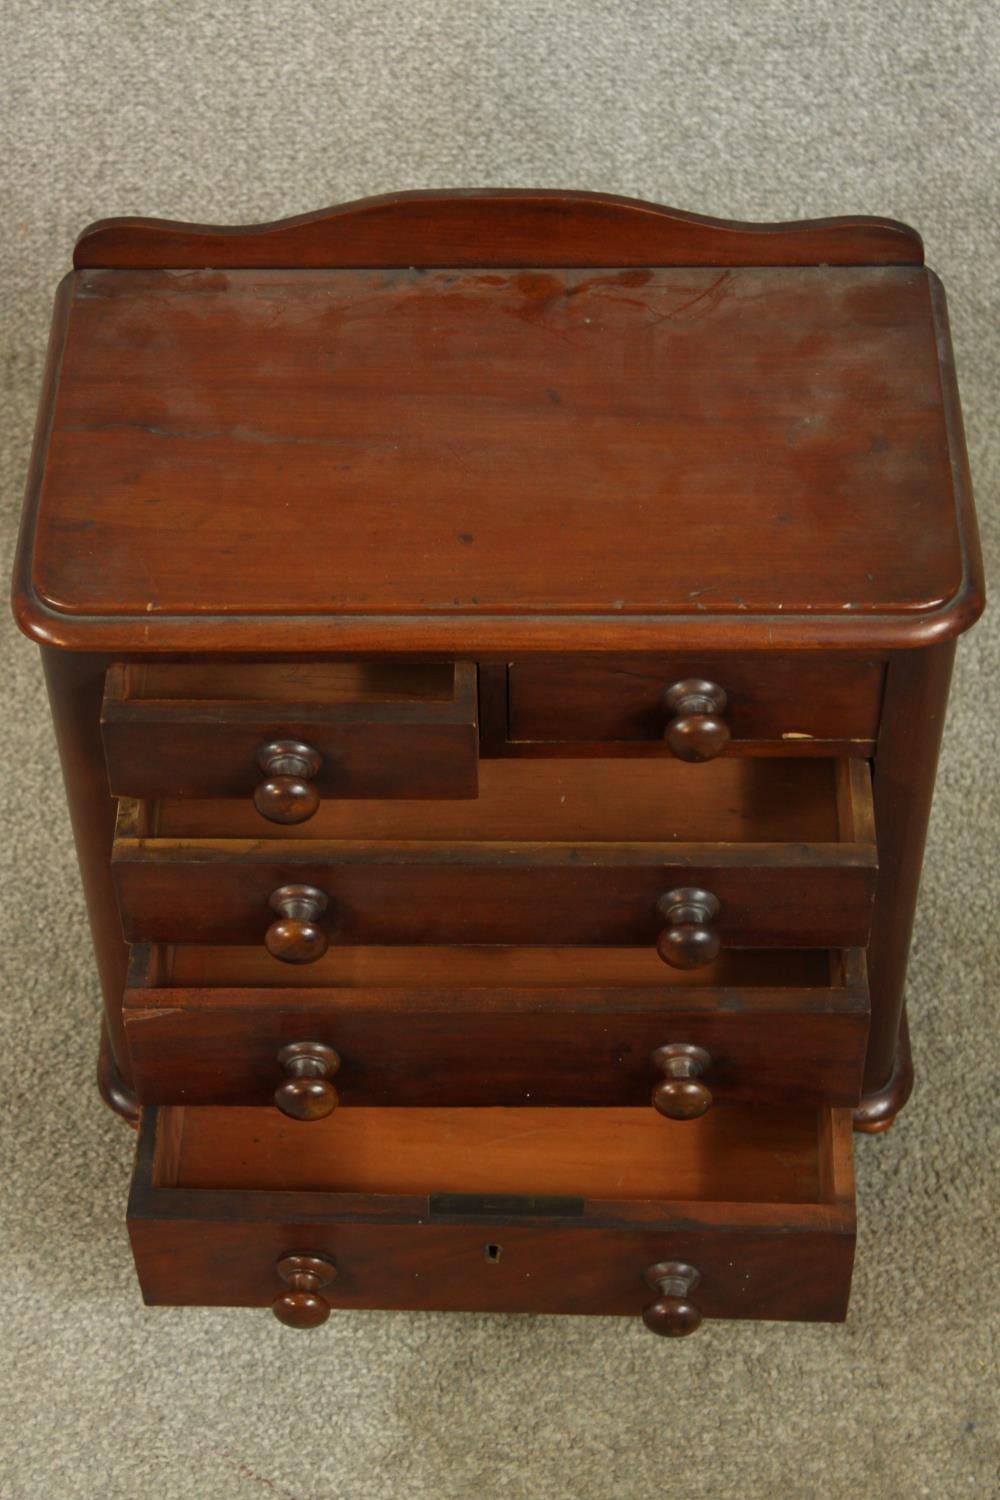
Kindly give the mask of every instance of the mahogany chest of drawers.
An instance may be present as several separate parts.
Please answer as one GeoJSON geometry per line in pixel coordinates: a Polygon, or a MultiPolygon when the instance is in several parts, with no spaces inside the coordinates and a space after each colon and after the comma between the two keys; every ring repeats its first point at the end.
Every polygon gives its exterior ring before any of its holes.
{"type": "Polygon", "coordinates": [[[875,218],[771,226],[724,223],[603,195],[521,191],[399,194],[250,230],[110,219],[85,232],[58,295],[14,588],[19,623],[41,645],[107,1008],[98,1072],[106,1100],[140,1128],[129,1224],[142,1292],[150,1303],[267,1306],[299,1328],[348,1306],[640,1314],[655,1333],[687,1334],[704,1318],[843,1319],[855,1246],[851,1132],[884,1130],[906,1100],[911,1076],[903,1007],[906,960],[955,638],[982,609],[981,569],[943,294],[911,229],[875,218]]]}

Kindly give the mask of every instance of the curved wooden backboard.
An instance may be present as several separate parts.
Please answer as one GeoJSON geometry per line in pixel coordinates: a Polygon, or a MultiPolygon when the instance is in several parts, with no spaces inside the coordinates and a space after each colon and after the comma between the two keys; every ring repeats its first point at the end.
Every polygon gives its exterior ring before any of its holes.
{"type": "Polygon", "coordinates": [[[74,251],[75,268],[271,268],[490,267],[683,266],[922,265],[923,245],[916,231],[894,220],[860,216],[785,223],[748,223],[710,218],[616,195],[553,190],[474,189],[406,192],[371,197],[263,225],[213,226],[134,217],[98,220],[81,234],[74,251]]]}

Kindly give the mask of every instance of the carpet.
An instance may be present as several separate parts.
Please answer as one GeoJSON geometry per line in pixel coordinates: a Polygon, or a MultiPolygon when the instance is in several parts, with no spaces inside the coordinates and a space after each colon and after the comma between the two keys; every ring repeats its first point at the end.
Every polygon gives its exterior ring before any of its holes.
{"type": "MultiPolygon", "coordinates": [[[[5,622],[2,663],[8,753],[0,783],[3,877],[0,1007],[2,1013],[0,1491],[5,1500],[190,1500],[472,1500],[653,1500],[665,1496],[909,1500],[995,1494],[996,1177],[997,746],[999,628],[994,610],[960,646],[908,986],[918,1086],[896,1129],[857,1142],[860,1239],[851,1313],[845,1327],[709,1324],[691,1341],[658,1341],[624,1320],[336,1313],[320,1335],[292,1336],[263,1311],[142,1308],[122,1222],[134,1136],[101,1105],[93,1085],[99,999],[36,651],[5,622]]],[[[1000,20],[988,0],[749,0],[739,8],[703,0],[412,0],[406,7],[351,0],[8,0],[0,19],[2,421],[0,483],[5,558],[13,546],[53,294],[78,230],[95,217],[131,212],[227,222],[264,220],[369,193],[418,186],[565,186],[616,191],[722,216],[769,219],[861,212],[892,214],[917,226],[947,287],[988,566],[997,557],[998,211],[995,103],[1000,96],[1000,20]]]]}

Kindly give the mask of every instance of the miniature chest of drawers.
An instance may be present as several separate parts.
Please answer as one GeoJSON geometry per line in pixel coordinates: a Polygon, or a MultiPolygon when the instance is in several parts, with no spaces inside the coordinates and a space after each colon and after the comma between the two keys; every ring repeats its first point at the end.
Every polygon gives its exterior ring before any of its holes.
{"type": "Polygon", "coordinates": [[[912,230],[888,220],[844,219],[782,226],[728,224],[603,195],[515,191],[399,194],[250,230],[110,219],[85,232],[58,295],[14,588],[19,623],[41,645],[107,1010],[98,1071],[105,1098],[140,1128],[129,1224],[141,1287],[149,1303],[263,1306],[301,1328],[348,1307],[619,1313],[676,1336],[711,1318],[842,1319],[855,1247],[851,1132],[884,1130],[906,1100],[911,1077],[903,1008],[905,968],[955,638],[982,609],[981,569],[943,295],[912,230]]]}

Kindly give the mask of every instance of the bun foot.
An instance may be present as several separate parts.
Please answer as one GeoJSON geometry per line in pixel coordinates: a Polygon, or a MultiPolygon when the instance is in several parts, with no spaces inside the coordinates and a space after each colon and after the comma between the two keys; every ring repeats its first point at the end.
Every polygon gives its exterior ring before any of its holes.
{"type": "Polygon", "coordinates": [[[907,1021],[905,1011],[901,1020],[894,1070],[888,1082],[881,1090],[863,1096],[853,1114],[854,1131],[870,1135],[880,1134],[890,1129],[910,1096],[913,1084],[913,1069],[907,1021]]]}
{"type": "Polygon", "coordinates": [[[100,1094],[107,1106],[134,1128],[138,1127],[140,1111],[137,1097],[124,1085],[112,1054],[106,1027],[102,1022],[97,1069],[97,1083],[100,1094]]]}

